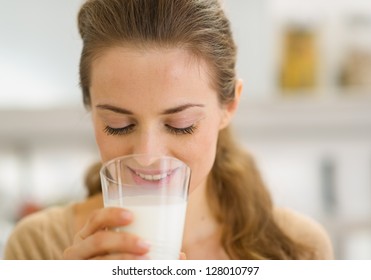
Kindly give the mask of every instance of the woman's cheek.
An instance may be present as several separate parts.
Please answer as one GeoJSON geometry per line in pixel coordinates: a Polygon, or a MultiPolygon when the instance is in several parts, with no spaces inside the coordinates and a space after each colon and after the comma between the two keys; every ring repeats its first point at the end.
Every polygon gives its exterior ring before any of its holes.
{"type": "Polygon", "coordinates": [[[120,156],[123,151],[122,150],[122,149],[115,139],[115,137],[111,137],[106,134],[103,131],[101,132],[96,133],[96,140],[102,161],[104,162],[114,158],[120,156]]]}
{"type": "Polygon", "coordinates": [[[192,171],[192,188],[197,186],[205,181],[208,175],[211,170],[215,160],[217,140],[218,131],[212,131],[202,134],[200,134],[198,139],[196,144],[195,142],[190,148],[189,146],[187,154],[189,160],[192,171]]]}

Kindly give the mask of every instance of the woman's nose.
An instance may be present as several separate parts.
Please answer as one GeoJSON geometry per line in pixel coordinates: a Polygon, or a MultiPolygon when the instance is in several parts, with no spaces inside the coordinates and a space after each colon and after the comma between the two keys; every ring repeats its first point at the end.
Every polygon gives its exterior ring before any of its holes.
{"type": "Polygon", "coordinates": [[[139,133],[138,138],[134,140],[133,154],[156,155],[164,155],[165,151],[164,146],[165,143],[162,141],[160,136],[156,133],[149,131],[144,131],[146,132],[139,133]]]}

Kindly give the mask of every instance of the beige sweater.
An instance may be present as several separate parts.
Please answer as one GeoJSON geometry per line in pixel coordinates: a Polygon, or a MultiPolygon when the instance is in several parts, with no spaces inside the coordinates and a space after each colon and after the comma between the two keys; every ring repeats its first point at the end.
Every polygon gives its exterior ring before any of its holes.
{"type": "MultiPolygon", "coordinates": [[[[18,260],[34,259],[35,260],[57,260],[62,259],[64,250],[73,244],[73,239],[74,203],[63,207],[55,207],[44,210],[28,216],[19,222],[16,226],[9,239],[5,249],[5,259],[18,260]]],[[[276,208],[274,212],[275,217],[278,223],[286,232],[292,238],[314,247],[316,254],[316,259],[333,259],[333,254],[331,241],[322,226],[313,220],[305,216],[288,209],[276,208]]]]}
{"type": "Polygon", "coordinates": [[[64,249],[71,245],[73,241],[72,223],[73,219],[73,204],[70,204],[64,207],[54,207],[30,215],[20,221],[16,226],[9,239],[5,248],[4,259],[17,260],[61,260],[64,249]]]}

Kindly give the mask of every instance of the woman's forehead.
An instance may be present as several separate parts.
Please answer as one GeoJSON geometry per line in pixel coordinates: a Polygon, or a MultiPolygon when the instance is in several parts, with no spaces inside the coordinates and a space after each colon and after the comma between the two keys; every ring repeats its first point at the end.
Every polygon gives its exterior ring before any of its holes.
{"type": "Polygon", "coordinates": [[[196,81],[200,80],[209,84],[209,75],[210,73],[208,64],[202,59],[197,57],[185,49],[177,48],[171,48],[141,49],[137,50],[132,48],[117,47],[108,49],[97,58],[92,64],[91,75],[92,73],[92,85],[103,78],[113,81],[127,80],[128,83],[131,79],[137,79],[146,78],[148,83],[153,77],[158,82],[166,83],[179,81],[187,79],[196,81]]]}

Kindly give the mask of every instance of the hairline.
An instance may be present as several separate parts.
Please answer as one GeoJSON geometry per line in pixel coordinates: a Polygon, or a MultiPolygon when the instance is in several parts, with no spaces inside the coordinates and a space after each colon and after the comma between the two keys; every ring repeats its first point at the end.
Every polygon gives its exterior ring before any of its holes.
{"type": "MultiPolygon", "coordinates": [[[[197,63],[201,67],[202,67],[206,74],[211,87],[218,92],[219,90],[217,85],[216,76],[216,71],[215,67],[209,58],[208,58],[200,52],[193,48],[192,44],[178,43],[171,44],[171,43],[152,42],[148,42],[132,40],[130,41],[121,41],[107,42],[103,44],[97,44],[92,48],[93,50],[89,59],[89,83],[88,87],[89,93],[89,99],[91,98],[89,89],[91,85],[92,67],[95,61],[106,54],[110,50],[117,48],[132,50],[139,52],[141,51],[146,52],[154,50],[157,51],[172,50],[176,49],[185,50],[190,56],[190,63],[197,63]]],[[[89,106],[91,104],[86,104],[89,106]]]]}

